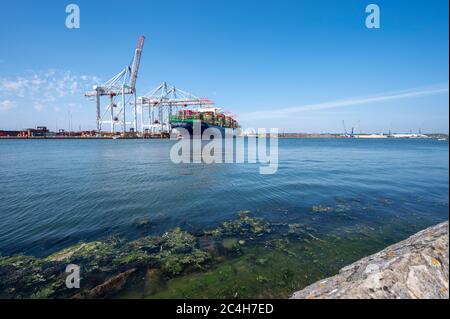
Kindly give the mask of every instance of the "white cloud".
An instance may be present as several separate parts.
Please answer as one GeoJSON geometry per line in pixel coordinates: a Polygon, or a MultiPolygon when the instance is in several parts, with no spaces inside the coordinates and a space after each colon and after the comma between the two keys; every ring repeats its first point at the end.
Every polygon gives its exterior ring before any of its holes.
{"type": "Polygon", "coordinates": [[[29,84],[28,80],[21,77],[17,77],[13,80],[9,79],[1,79],[0,77],[0,92],[4,92],[8,94],[14,94],[23,97],[24,94],[29,84]]]}
{"type": "Polygon", "coordinates": [[[39,112],[43,110],[45,106],[44,104],[38,102],[34,102],[36,103],[33,103],[33,106],[35,110],[39,112]]]}
{"type": "Polygon", "coordinates": [[[396,100],[427,96],[439,94],[449,93],[448,83],[444,86],[413,89],[388,93],[365,97],[353,98],[331,101],[322,103],[312,104],[295,107],[272,109],[272,110],[257,112],[251,112],[240,115],[242,117],[254,120],[256,118],[260,119],[281,118],[290,117],[298,113],[309,111],[314,111],[359,105],[363,105],[396,100]]]}
{"type": "Polygon", "coordinates": [[[16,103],[12,101],[8,100],[6,100],[1,102],[0,103],[0,111],[6,111],[12,109],[16,107],[16,103]]]}
{"type": "Polygon", "coordinates": [[[48,106],[53,106],[59,100],[69,97],[80,96],[87,90],[91,89],[93,85],[99,82],[98,78],[94,76],[84,75],[76,75],[69,71],[49,70],[38,72],[29,72],[26,74],[8,78],[4,77],[0,77],[0,98],[5,98],[17,100],[19,98],[26,100],[26,104],[31,104],[38,112],[44,109],[48,106]]]}

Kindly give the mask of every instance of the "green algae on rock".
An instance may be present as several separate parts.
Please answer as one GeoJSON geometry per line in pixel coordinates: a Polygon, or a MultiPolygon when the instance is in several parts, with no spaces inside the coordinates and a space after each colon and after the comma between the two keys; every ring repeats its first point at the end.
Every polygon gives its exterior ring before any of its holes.
{"type": "Polygon", "coordinates": [[[225,249],[230,251],[235,250],[239,248],[238,241],[238,239],[236,238],[226,238],[222,241],[222,245],[225,249]]]}
{"type": "Polygon", "coordinates": [[[269,223],[259,218],[251,217],[249,215],[250,211],[240,211],[239,214],[239,218],[234,220],[226,221],[220,226],[218,228],[206,233],[217,236],[229,236],[233,237],[239,235],[248,238],[254,236],[261,236],[265,234],[271,233],[272,230],[269,223]]]}
{"type": "Polygon", "coordinates": [[[53,297],[56,292],[61,289],[64,279],[60,285],[61,274],[65,271],[65,265],[53,262],[47,262],[44,260],[28,256],[20,255],[9,257],[0,257],[0,298],[48,298],[53,297]]]}
{"type": "MultiPolygon", "coordinates": [[[[0,298],[107,298],[111,297],[158,298],[173,297],[222,298],[287,297],[289,293],[331,273],[351,261],[373,251],[373,247],[379,248],[382,243],[376,240],[375,229],[355,229],[361,236],[354,237],[355,230],[344,239],[329,233],[325,238],[318,235],[313,228],[297,223],[276,223],[253,217],[247,211],[240,212],[238,218],[224,222],[216,228],[193,234],[178,228],[166,232],[160,236],[147,236],[128,242],[115,237],[100,241],[76,244],[44,258],[25,256],[0,257],[0,298]],[[82,291],[69,290],[65,286],[65,267],[71,263],[80,265],[82,277],[82,291]]],[[[341,230],[336,233],[346,233],[341,230]]]]}
{"type": "MultiPolygon", "coordinates": [[[[94,298],[108,295],[107,290],[115,291],[125,286],[127,281],[140,272],[144,272],[149,268],[160,269],[162,273],[169,278],[178,275],[188,270],[193,271],[204,270],[207,264],[214,261],[211,251],[199,247],[200,239],[178,227],[165,233],[161,236],[148,236],[129,242],[125,242],[115,237],[109,238],[103,241],[82,242],[62,250],[42,259],[22,255],[7,257],[0,257],[0,296],[7,298],[62,298],[73,297],[74,293],[65,288],[65,267],[69,264],[75,264],[80,265],[82,274],[83,288],[75,297],[81,297],[94,298]]],[[[224,225],[212,231],[215,236],[234,233],[252,235],[261,233],[268,226],[260,220],[249,217],[242,213],[238,221],[225,222],[224,225]]],[[[239,238],[235,242],[242,245],[245,241],[239,238]]]]}

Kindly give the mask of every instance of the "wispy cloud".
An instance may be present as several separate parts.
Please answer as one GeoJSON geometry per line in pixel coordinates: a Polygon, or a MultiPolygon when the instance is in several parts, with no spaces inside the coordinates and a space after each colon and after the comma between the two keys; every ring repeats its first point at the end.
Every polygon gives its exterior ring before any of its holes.
{"type": "Polygon", "coordinates": [[[98,78],[94,76],[84,75],[76,75],[69,71],[51,70],[36,72],[29,72],[26,74],[8,78],[4,77],[0,77],[0,98],[12,100],[19,104],[18,102],[32,105],[36,111],[40,111],[48,107],[58,107],[58,104],[62,104],[61,99],[72,96],[81,95],[83,91],[91,88],[93,84],[99,82],[98,78]]]}
{"type": "Polygon", "coordinates": [[[8,100],[4,100],[6,101],[0,101],[0,111],[6,111],[12,109],[16,107],[16,103],[12,101],[8,100]]]}
{"type": "Polygon", "coordinates": [[[358,97],[346,99],[324,102],[323,103],[311,104],[295,107],[281,108],[273,109],[266,111],[243,113],[240,118],[256,119],[271,118],[277,117],[282,118],[304,112],[338,108],[351,106],[373,104],[383,102],[427,96],[440,94],[449,93],[448,83],[446,84],[432,87],[420,88],[406,90],[364,97],[358,97]]]}

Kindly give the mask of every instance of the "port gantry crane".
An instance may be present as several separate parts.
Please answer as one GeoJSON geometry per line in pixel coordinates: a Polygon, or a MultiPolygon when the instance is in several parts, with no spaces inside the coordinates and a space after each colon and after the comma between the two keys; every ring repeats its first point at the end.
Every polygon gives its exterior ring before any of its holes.
{"type": "Polygon", "coordinates": [[[143,135],[146,131],[152,134],[153,133],[170,133],[171,129],[169,121],[174,111],[177,112],[179,108],[185,108],[195,106],[214,106],[214,102],[206,98],[201,98],[163,82],[163,83],[143,96],[141,96],[137,99],[141,112],[141,131],[143,135]],[[144,113],[145,108],[148,108],[148,117],[146,120],[144,113]],[[155,111],[158,113],[156,118],[155,111]]]}
{"type": "Polygon", "coordinates": [[[355,125],[351,127],[351,129],[350,133],[347,132],[347,128],[344,120],[341,122],[343,123],[344,133],[344,137],[349,138],[351,138],[355,137],[355,128],[360,122],[359,120],[355,125]]]}
{"type": "Polygon", "coordinates": [[[127,124],[133,124],[135,134],[137,131],[137,100],[136,89],[135,87],[139,69],[145,37],[140,35],[132,63],[112,78],[102,85],[94,86],[93,91],[86,92],[84,96],[96,99],[96,106],[97,118],[96,116],[97,132],[100,134],[102,130],[102,124],[110,124],[111,133],[115,135],[115,125],[122,125],[123,134],[125,135],[127,131],[127,124]],[[133,122],[126,122],[126,105],[130,103],[131,98],[134,98],[134,117],[133,122]],[[104,114],[101,114],[101,96],[109,96],[109,104],[104,114]],[[119,108],[115,102],[115,98],[121,95],[121,101],[119,108]],[[104,120],[109,112],[110,120],[104,120]],[[119,117],[123,117],[120,121],[119,117]]]}

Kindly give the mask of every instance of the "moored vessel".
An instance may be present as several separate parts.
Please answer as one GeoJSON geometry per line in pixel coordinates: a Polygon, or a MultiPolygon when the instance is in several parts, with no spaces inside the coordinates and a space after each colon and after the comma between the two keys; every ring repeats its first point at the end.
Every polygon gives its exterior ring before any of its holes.
{"type": "Polygon", "coordinates": [[[189,109],[179,110],[176,115],[170,116],[170,124],[173,130],[174,130],[181,134],[183,129],[187,130],[190,135],[197,134],[194,131],[194,125],[197,124],[200,128],[199,133],[203,134],[204,131],[209,128],[213,128],[219,130],[224,137],[225,129],[235,129],[240,127],[236,119],[231,115],[223,113],[220,108],[214,107],[202,107],[193,110],[189,109]]]}

